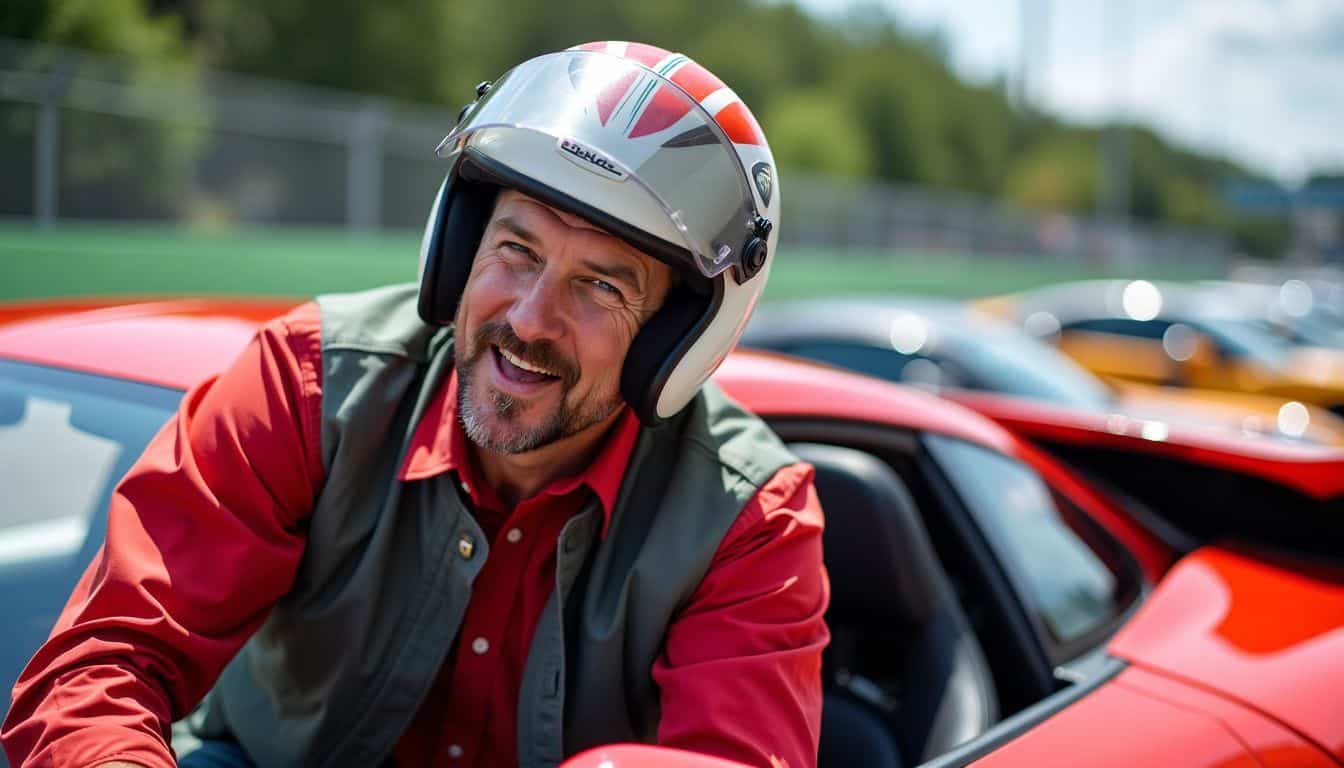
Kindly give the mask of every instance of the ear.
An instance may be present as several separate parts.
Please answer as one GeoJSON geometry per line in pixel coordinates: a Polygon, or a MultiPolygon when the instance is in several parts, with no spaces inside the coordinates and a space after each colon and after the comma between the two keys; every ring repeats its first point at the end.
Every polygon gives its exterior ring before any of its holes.
{"type": "Polygon", "coordinates": [[[453,322],[470,273],[473,260],[490,217],[498,191],[497,186],[468,180],[459,175],[450,173],[439,202],[426,229],[425,262],[419,293],[418,310],[422,320],[432,325],[447,325],[453,322]]]}

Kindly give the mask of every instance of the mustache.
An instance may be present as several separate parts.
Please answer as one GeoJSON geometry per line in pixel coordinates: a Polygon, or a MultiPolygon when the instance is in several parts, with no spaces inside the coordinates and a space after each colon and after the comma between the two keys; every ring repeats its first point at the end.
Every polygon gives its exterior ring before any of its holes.
{"type": "Polygon", "coordinates": [[[507,322],[488,322],[479,327],[473,335],[473,353],[469,362],[474,363],[484,355],[489,346],[496,346],[535,365],[557,374],[564,384],[571,386],[578,380],[579,373],[577,364],[558,352],[550,341],[525,342],[519,338],[507,322]]]}

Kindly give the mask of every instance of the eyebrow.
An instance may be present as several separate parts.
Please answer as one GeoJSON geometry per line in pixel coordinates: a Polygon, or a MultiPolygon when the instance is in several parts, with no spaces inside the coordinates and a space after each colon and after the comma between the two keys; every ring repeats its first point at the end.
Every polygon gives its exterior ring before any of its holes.
{"type": "Polygon", "coordinates": [[[583,260],[584,267],[606,278],[625,283],[636,290],[642,290],[643,286],[637,270],[630,266],[622,264],[605,264],[588,259],[583,260]]]}
{"type": "Polygon", "coordinates": [[[539,242],[539,238],[530,230],[511,216],[505,215],[494,220],[495,225],[508,231],[521,239],[534,243],[539,242]]]}

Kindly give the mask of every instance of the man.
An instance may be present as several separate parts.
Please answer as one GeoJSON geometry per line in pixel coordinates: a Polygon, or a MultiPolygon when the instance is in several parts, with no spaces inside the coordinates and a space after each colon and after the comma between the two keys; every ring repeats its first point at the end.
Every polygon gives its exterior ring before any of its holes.
{"type": "Polygon", "coordinates": [[[524,62],[479,94],[440,148],[453,163],[425,228],[420,285],[321,298],[268,325],[227,372],[193,391],[114,494],[106,543],[17,687],[2,739],[14,765],[172,765],[168,728],[205,698],[191,725],[205,746],[183,758],[186,765],[553,765],[582,748],[615,741],[657,742],[761,765],[810,766],[816,762],[827,584],[821,561],[821,517],[809,471],[764,426],[704,382],[735,342],[766,280],[779,206],[770,153],[751,114],[712,74],[681,56],[637,44],[600,43],[524,62]]]}

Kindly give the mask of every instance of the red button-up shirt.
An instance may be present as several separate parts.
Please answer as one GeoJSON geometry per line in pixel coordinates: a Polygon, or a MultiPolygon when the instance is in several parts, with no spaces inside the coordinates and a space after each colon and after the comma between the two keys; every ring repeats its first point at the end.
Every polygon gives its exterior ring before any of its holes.
{"type": "MultiPolygon", "coordinates": [[[[320,316],[310,303],[267,325],[228,371],[187,393],[176,417],[159,433],[113,495],[106,543],[76,588],[51,636],[21,676],[0,738],[13,765],[90,765],[120,758],[153,767],[172,765],[167,726],[200,699],[277,599],[289,589],[305,544],[302,522],[325,482],[320,452],[321,381],[320,316]]],[[[819,545],[822,519],[807,464],[783,468],[748,503],[723,540],[701,585],[670,624],[663,653],[650,672],[661,691],[660,743],[761,765],[814,766],[820,714],[820,653],[829,637],[822,619],[829,595],[819,545]]],[[[515,765],[518,684],[532,635],[554,583],[555,545],[561,526],[593,493],[609,516],[639,426],[631,412],[622,416],[585,472],[555,482],[509,511],[480,479],[456,416],[455,378],[449,381],[416,431],[401,476],[409,480],[454,471],[471,498],[474,515],[490,540],[490,555],[478,575],[457,641],[425,703],[395,749],[400,765],[515,765]]]]}

